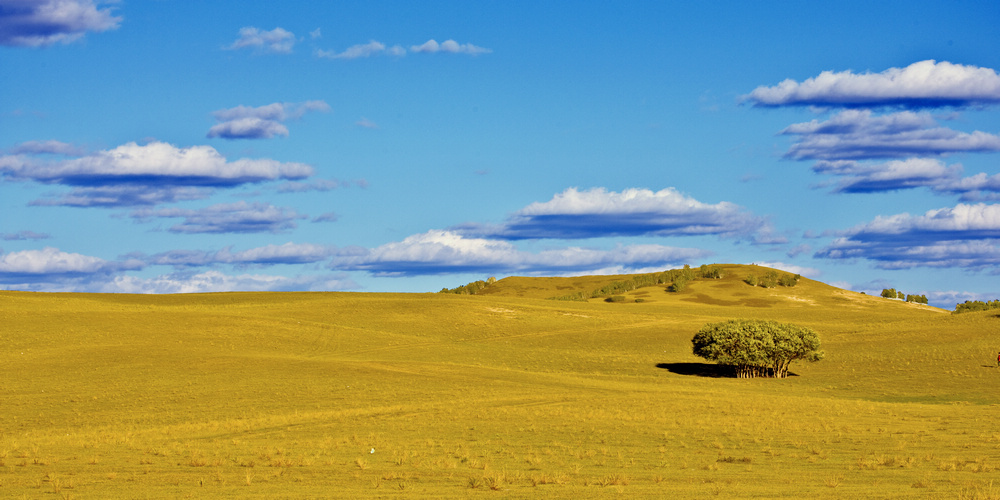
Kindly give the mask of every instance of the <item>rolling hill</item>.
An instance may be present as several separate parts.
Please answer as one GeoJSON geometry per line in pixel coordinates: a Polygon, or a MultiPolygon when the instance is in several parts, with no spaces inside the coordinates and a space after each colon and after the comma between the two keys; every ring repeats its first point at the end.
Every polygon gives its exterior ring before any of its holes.
{"type": "Polygon", "coordinates": [[[722,265],[722,279],[695,279],[678,293],[661,284],[630,290],[622,302],[549,300],[576,292],[587,293],[631,276],[501,279],[478,294],[242,293],[150,296],[0,292],[0,409],[0,495],[12,498],[206,497],[259,498],[457,497],[652,498],[951,497],[996,498],[1000,487],[992,484],[1000,459],[998,338],[1000,318],[995,311],[954,315],[940,309],[854,293],[804,278],[793,287],[760,288],[744,284],[745,275],[769,271],[755,266],[722,265]],[[789,379],[733,380],[691,354],[690,338],[704,323],[740,317],[770,319],[809,326],[820,334],[827,359],[815,364],[793,364],[789,379]]]}

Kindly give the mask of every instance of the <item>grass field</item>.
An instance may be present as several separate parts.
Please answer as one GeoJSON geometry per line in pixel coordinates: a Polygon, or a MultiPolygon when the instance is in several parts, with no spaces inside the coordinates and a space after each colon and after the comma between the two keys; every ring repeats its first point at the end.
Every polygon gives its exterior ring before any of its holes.
{"type": "Polygon", "coordinates": [[[628,293],[626,303],[552,301],[545,298],[596,288],[621,277],[503,279],[481,294],[243,293],[154,296],[0,292],[0,498],[420,498],[640,498],[1000,498],[1000,368],[1000,316],[996,311],[955,315],[939,309],[853,293],[803,278],[796,287],[767,289],[743,284],[742,277],[762,269],[726,264],[722,280],[696,280],[678,294],[656,285],[628,293]],[[827,359],[815,364],[793,363],[787,380],[729,378],[691,354],[691,337],[704,323],[740,317],[769,319],[806,325],[820,333],[827,359]]]}

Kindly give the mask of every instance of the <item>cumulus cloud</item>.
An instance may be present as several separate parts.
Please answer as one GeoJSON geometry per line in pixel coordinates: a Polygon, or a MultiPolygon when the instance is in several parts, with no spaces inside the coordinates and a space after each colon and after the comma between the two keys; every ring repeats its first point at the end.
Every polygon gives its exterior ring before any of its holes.
{"type": "Polygon", "coordinates": [[[575,247],[540,251],[536,253],[522,251],[508,241],[466,237],[456,232],[443,230],[433,230],[425,233],[411,236],[400,242],[393,242],[371,249],[348,249],[340,251],[332,260],[331,267],[341,270],[359,270],[382,276],[406,276],[463,272],[508,273],[564,273],[593,272],[604,268],[629,269],[645,268],[686,262],[707,256],[709,252],[697,249],[668,247],[659,245],[641,245],[621,246],[608,250],[575,247]]]}
{"type": "Polygon", "coordinates": [[[1000,204],[959,204],[954,207],[931,210],[916,216],[905,213],[889,216],[880,216],[868,223],[852,228],[816,254],[817,257],[836,259],[865,259],[874,261],[879,268],[900,269],[922,266],[978,268],[1000,265],[1000,204]]]}
{"type": "Polygon", "coordinates": [[[252,26],[239,29],[239,38],[226,48],[230,50],[235,50],[247,48],[263,52],[274,53],[291,53],[296,40],[294,34],[279,27],[269,31],[265,31],[252,26]]]}
{"type": "Polygon", "coordinates": [[[931,115],[925,112],[918,113],[907,111],[873,117],[871,110],[844,110],[826,121],[813,120],[809,122],[794,124],[780,132],[784,135],[797,136],[797,141],[784,156],[796,160],[856,160],[886,158],[902,158],[914,156],[935,156],[960,152],[991,152],[1000,151],[1000,136],[979,131],[966,133],[939,126],[931,115]]]}
{"type": "Polygon", "coordinates": [[[197,210],[175,208],[153,209],[141,209],[132,212],[131,217],[143,222],[153,218],[183,218],[184,221],[169,228],[169,232],[180,233],[259,233],[263,232],[276,233],[286,232],[297,227],[295,220],[307,218],[291,209],[279,207],[266,203],[248,203],[242,201],[231,204],[219,204],[197,210]]]}
{"type": "Polygon", "coordinates": [[[387,47],[385,44],[371,39],[368,43],[355,45],[348,48],[341,52],[321,50],[317,50],[315,54],[317,57],[329,59],[350,59],[367,58],[373,56],[380,55],[403,56],[406,52],[404,48],[398,45],[387,47]]]}
{"type": "Polygon", "coordinates": [[[909,109],[949,106],[959,107],[1000,103],[1000,78],[994,69],[952,63],[945,61],[926,60],[914,63],[904,68],[890,68],[880,73],[862,73],[825,71],[800,83],[789,78],[772,87],[760,86],[742,99],[752,103],[756,106],[774,107],[786,106],[880,107],[885,106],[911,108],[909,109]]]}
{"type": "Polygon", "coordinates": [[[65,252],[53,247],[47,247],[41,250],[29,250],[0,254],[0,284],[17,285],[16,289],[32,289],[40,284],[76,284],[82,279],[98,276],[105,277],[121,271],[140,269],[144,266],[140,261],[133,260],[119,261],[108,261],[97,257],[65,252]]]}
{"type": "Polygon", "coordinates": [[[181,148],[162,142],[153,142],[142,146],[132,142],[110,150],[100,151],[76,158],[52,160],[28,155],[12,155],[0,156],[0,177],[10,180],[36,182],[71,186],[75,188],[71,193],[55,200],[41,200],[35,203],[80,206],[133,206],[204,197],[206,190],[213,188],[229,188],[245,184],[279,180],[296,180],[309,177],[313,172],[312,167],[299,163],[284,163],[269,159],[243,159],[229,161],[211,146],[196,146],[181,148]]]}
{"type": "Polygon", "coordinates": [[[501,225],[469,224],[452,228],[457,232],[467,235],[510,240],[551,238],[556,239],[577,239],[618,236],[749,235],[766,233],[768,226],[764,219],[746,212],[743,208],[728,202],[707,204],[686,196],[670,187],[656,192],[646,189],[626,189],[619,193],[601,188],[582,190],[569,188],[546,202],[536,202],[516,212],[501,225]]]}
{"type": "Polygon", "coordinates": [[[101,32],[118,28],[122,18],[113,15],[110,8],[98,8],[99,3],[89,0],[1,0],[0,5],[0,45],[36,47],[70,43],[80,39],[88,32],[101,32]]]}
{"type": "Polygon", "coordinates": [[[326,112],[330,111],[330,107],[326,102],[318,100],[299,103],[273,103],[268,105],[257,107],[240,106],[216,111],[212,113],[219,123],[209,129],[206,137],[213,138],[217,137],[227,139],[268,139],[278,136],[289,136],[289,130],[282,122],[289,120],[298,119],[308,112],[313,111],[326,112]]]}
{"type": "Polygon", "coordinates": [[[422,44],[413,46],[409,49],[413,52],[418,53],[431,53],[442,52],[475,55],[491,53],[491,49],[476,46],[472,44],[462,44],[450,39],[440,43],[433,39],[430,39],[422,44]]]}

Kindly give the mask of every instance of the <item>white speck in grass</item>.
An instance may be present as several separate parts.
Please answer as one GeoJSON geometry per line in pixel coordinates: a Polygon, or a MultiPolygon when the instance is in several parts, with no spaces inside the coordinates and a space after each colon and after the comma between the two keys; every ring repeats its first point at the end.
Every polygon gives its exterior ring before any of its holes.
{"type": "Polygon", "coordinates": [[[370,454],[374,454],[375,450],[373,447],[370,451],[370,454]]]}

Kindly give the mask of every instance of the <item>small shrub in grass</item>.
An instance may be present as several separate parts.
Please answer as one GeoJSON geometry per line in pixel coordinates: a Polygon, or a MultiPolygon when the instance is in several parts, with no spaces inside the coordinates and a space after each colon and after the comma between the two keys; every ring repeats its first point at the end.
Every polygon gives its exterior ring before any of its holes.
{"type": "Polygon", "coordinates": [[[625,302],[626,299],[625,296],[617,295],[616,296],[612,296],[605,299],[606,302],[613,303],[620,303],[625,302]]]}

